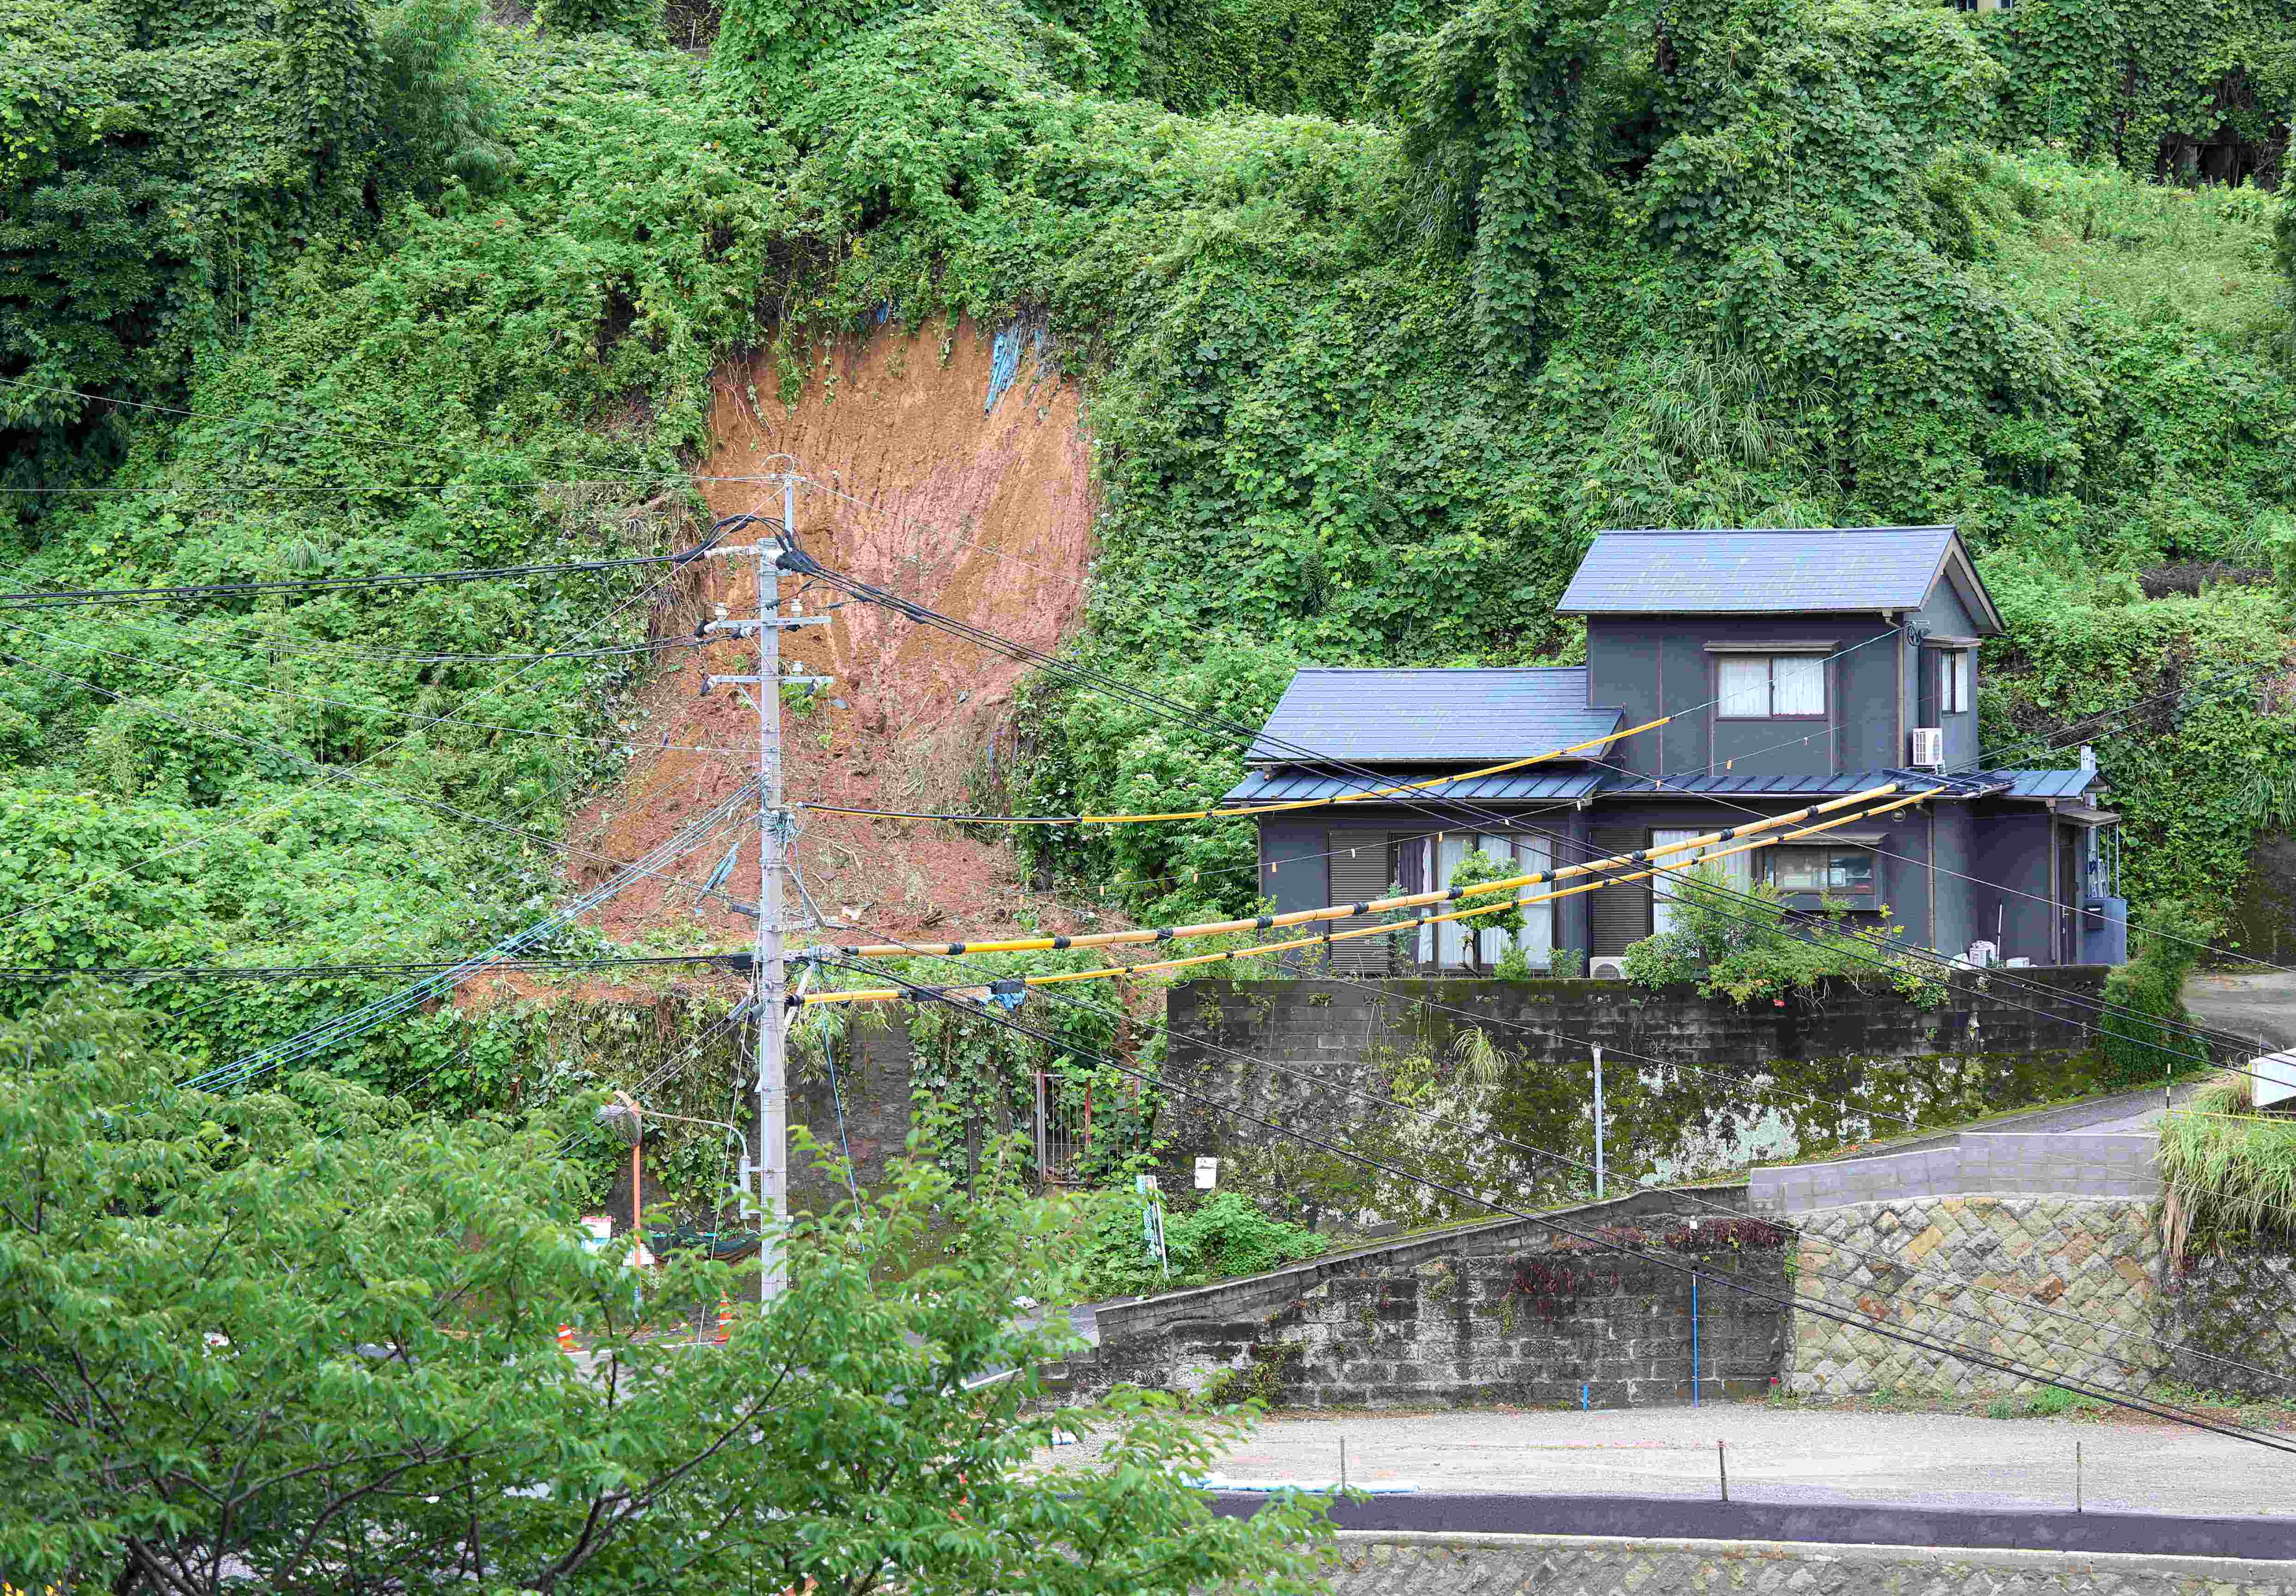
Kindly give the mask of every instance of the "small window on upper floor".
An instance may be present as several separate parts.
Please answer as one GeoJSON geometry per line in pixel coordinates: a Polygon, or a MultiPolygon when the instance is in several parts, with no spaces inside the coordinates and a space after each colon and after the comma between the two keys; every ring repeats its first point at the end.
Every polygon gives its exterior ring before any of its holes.
{"type": "Polygon", "coordinates": [[[1725,655],[1718,658],[1717,716],[1726,719],[1823,719],[1827,713],[1825,659],[1822,655],[1725,655]]]}
{"type": "Polygon", "coordinates": [[[1944,651],[1939,655],[1938,703],[1939,714],[1962,714],[1972,708],[1972,652],[1965,649],[1944,651]]]}
{"type": "Polygon", "coordinates": [[[1973,12],[1979,9],[1978,0],[1954,0],[1954,9],[1958,12],[1973,12]]]}

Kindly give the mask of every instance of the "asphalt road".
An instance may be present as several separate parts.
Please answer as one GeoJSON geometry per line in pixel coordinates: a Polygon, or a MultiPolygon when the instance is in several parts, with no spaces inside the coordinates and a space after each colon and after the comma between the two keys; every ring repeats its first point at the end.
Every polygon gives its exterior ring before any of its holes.
{"type": "MultiPolygon", "coordinates": [[[[1799,1410],[1760,1404],[1718,1404],[1699,1407],[1618,1411],[1271,1416],[1218,1464],[1215,1482],[1333,1482],[1344,1440],[1349,1483],[1371,1487],[1408,1482],[1424,1492],[1718,1498],[1718,1439],[1726,1443],[1733,1502],[1802,1504],[1894,1504],[1924,1508],[2071,1509],[2076,1496],[2076,1443],[2084,1505],[2093,1511],[2218,1516],[2296,1514],[2296,1458],[2253,1444],[2161,1423],[2071,1418],[1997,1420],[1940,1414],[1874,1414],[1799,1410]]],[[[1055,1464],[1090,1463],[1098,1445],[1093,1438],[1044,1454],[1055,1464]]]]}
{"type": "Polygon", "coordinates": [[[2196,1022],[2210,1028],[2257,1038],[2267,1052],[2296,1047],[2296,972],[2256,970],[2197,974],[2187,980],[2181,993],[2186,1007],[2196,1022]]]}

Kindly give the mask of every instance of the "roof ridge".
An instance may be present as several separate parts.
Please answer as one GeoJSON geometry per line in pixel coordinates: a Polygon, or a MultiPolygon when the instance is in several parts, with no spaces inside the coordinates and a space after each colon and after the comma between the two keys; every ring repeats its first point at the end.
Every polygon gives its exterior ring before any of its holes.
{"type": "Polygon", "coordinates": [[[1595,536],[1704,536],[1779,535],[1814,536],[1920,532],[1958,532],[1957,523],[1927,523],[1848,527],[1630,528],[1598,528],[1595,536]]]}

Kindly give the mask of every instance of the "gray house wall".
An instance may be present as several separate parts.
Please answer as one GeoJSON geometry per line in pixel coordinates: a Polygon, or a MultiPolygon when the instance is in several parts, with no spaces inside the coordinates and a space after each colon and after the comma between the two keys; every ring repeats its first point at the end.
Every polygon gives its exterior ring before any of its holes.
{"type": "Polygon", "coordinates": [[[2026,958],[2039,965],[2052,962],[2053,911],[2050,906],[2050,843],[2055,821],[2046,811],[2024,807],[1980,804],[1970,817],[1972,839],[1969,873],[1980,879],[1970,886],[1976,938],[1999,942],[2001,958],[2026,958]]]}
{"type": "MultiPolygon", "coordinates": [[[[1923,805],[1844,826],[1841,831],[1860,838],[1878,833],[1882,839],[1877,846],[1877,900],[1891,911],[1887,922],[1903,927],[1907,937],[1917,944],[1932,945],[1929,828],[1923,805]]],[[[1606,802],[1593,812],[1595,823],[1604,828],[1716,830],[1745,823],[1757,817],[1747,810],[1757,809],[1764,815],[1788,812],[1796,806],[1776,800],[1739,806],[1686,800],[1639,803],[1606,802]]],[[[1818,894],[1788,894],[1785,901],[1791,908],[1815,913],[1824,905],[1818,894]]],[[[1851,925],[1868,929],[1883,923],[1877,913],[1852,914],[1851,925]]],[[[1649,884],[1605,890],[1650,891],[1649,884]]]]}
{"type": "Polygon", "coordinates": [[[1817,775],[1901,765],[1905,756],[1896,746],[1903,663],[1882,639],[1900,631],[1874,615],[1774,617],[1591,617],[1588,621],[1587,660],[1589,704],[1622,708],[1630,725],[1673,713],[1682,717],[1662,728],[1629,738],[1611,757],[1628,769],[1645,776],[1680,778],[1727,771],[1735,775],[1817,775]],[[1827,644],[1829,651],[1851,651],[1829,662],[1828,715],[1824,722],[1720,719],[1715,715],[1716,659],[1707,643],[1767,642],[1827,644]]]}
{"type": "MultiPolygon", "coordinates": [[[[1259,822],[1260,894],[1274,902],[1277,913],[1324,906],[1332,902],[1329,893],[1329,820],[1320,814],[1313,818],[1262,817],[1259,822]]],[[[1374,818],[1350,813],[1348,823],[1352,826],[1383,823],[1374,818]]]]}
{"type": "Polygon", "coordinates": [[[1974,885],[1969,878],[1978,873],[1972,867],[1972,826],[1968,806],[1961,803],[1934,803],[1923,806],[1931,827],[1934,887],[1936,908],[1931,945],[1943,952],[1960,954],[1978,935],[1975,927],[1974,885]]]}
{"type": "MultiPolygon", "coordinates": [[[[1973,765],[1980,751],[1974,696],[1983,667],[1982,649],[1972,651],[1970,709],[1946,716],[1937,711],[1938,651],[1923,647],[1915,633],[1923,631],[1930,636],[1976,636],[1979,624],[1949,581],[1941,576],[1906,631],[1902,656],[1905,680],[1903,731],[1923,725],[1943,728],[1947,768],[1973,765]]],[[[1900,734],[1898,754],[1882,764],[1900,766],[1910,757],[1910,742],[1900,734]]]]}

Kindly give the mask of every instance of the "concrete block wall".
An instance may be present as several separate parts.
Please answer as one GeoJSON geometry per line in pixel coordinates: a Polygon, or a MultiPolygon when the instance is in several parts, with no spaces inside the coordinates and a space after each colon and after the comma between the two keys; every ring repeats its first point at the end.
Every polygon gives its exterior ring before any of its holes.
{"type": "MultiPolygon", "coordinates": [[[[1289,1188],[1278,1172],[1260,1169],[1264,1139],[1215,1104],[1231,1104],[1260,1119],[1341,1128],[1384,1123],[1357,1093],[1379,1092],[1398,1060],[1414,1056],[1445,1061],[1461,1034],[1479,1027],[1510,1060],[1508,1069],[1486,1096],[1490,1113],[1546,1147],[1586,1160],[1592,1152],[1591,1047],[1606,1049],[1610,1078],[1636,1098],[1631,1120],[1613,1122],[1613,1159],[1669,1181],[1719,1173],[1812,1146],[1865,1140],[1927,1115],[1957,1117],[2048,1099],[2088,1080],[2091,1009],[2103,972],[2076,968],[2032,972],[2044,992],[2004,1001],[1963,978],[1950,981],[1943,1006],[1925,1010],[1890,992],[1843,988],[1781,1005],[1743,1006],[1702,997],[1690,986],[1653,990],[1622,982],[1577,980],[1197,981],[1173,987],[1166,999],[1171,1044],[1162,1074],[1203,1098],[1174,1100],[1158,1127],[1167,1139],[1170,1188],[1185,1189],[1188,1162],[1201,1154],[1235,1158],[1263,1200],[1282,1200],[1289,1188]]],[[[1567,1195],[1580,1181],[1564,1165],[1495,1144],[1481,1166],[1495,1188],[1518,1197],[1567,1195]]]]}
{"type": "Polygon", "coordinates": [[[1961,1133],[1946,1144],[1894,1155],[1758,1168],[1749,1174],[1750,1206],[1762,1213],[1798,1215],[1853,1204],[1982,1193],[2148,1199],[2159,1196],[2156,1137],[2139,1134],[1971,1133],[1961,1133]]]}
{"type": "Polygon", "coordinates": [[[1098,1393],[1120,1381],[1193,1393],[1255,1394],[1283,1406],[1383,1407],[1462,1403],[1646,1407],[1689,1402],[1693,1380],[1702,1397],[1760,1395],[1781,1369],[1786,1330],[1782,1293],[1789,1233],[1686,1205],[1671,1193],[1651,1192],[1558,1213],[1554,1219],[1599,1240],[1592,1245],[1527,1220],[1480,1226],[1349,1253],[1219,1287],[1102,1311],[1097,1352],[1056,1371],[1055,1394],[1098,1393]],[[1739,1279],[1759,1288],[1759,1296],[1732,1288],[1739,1279]],[[1693,1310],[1692,1268],[1700,1273],[1693,1310]]]}

